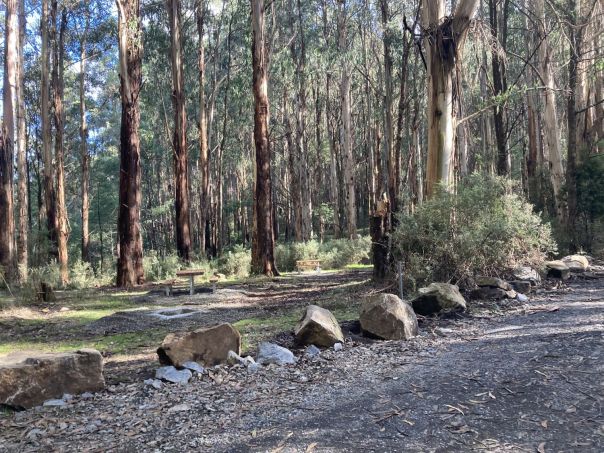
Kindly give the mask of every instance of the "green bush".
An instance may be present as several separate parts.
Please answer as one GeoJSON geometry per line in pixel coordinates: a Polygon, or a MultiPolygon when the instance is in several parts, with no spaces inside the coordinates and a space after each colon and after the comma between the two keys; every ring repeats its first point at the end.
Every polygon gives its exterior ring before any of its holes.
{"type": "Polygon", "coordinates": [[[583,162],[577,167],[577,204],[578,218],[576,219],[577,237],[580,247],[588,251],[597,255],[603,254],[604,250],[604,241],[602,240],[604,230],[603,226],[604,220],[604,155],[600,154],[596,154],[585,158],[583,162]]]}
{"type": "Polygon", "coordinates": [[[216,260],[216,270],[228,276],[233,276],[239,278],[243,278],[249,276],[251,269],[251,251],[243,246],[241,245],[236,245],[233,249],[225,252],[216,260]]]}
{"type": "Polygon", "coordinates": [[[361,237],[355,240],[339,239],[326,241],[322,244],[315,240],[306,242],[282,244],[277,245],[275,252],[276,263],[279,270],[286,272],[295,270],[296,266],[296,261],[300,260],[317,259],[321,261],[321,267],[325,269],[336,269],[345,267],[346,265],[357,264],[364,260],[368,260],[371,246],[371,242],[369,237],[361,237]]]}
{"type": "Polygon", "coordinates": [[[402,215],[399,219],[399,224],[393,235],[393,248],[396,259],[405,262],[406,276],[414,284],[422,284],[433,281],[451,281],[457,283],[475,275],[496,275],[509,268],[519,265],[538,266],[548,253],[555,253],[556,247],[549,225],[543,223],[539,215],[533,212],[533,207],[514,191],[513,183],[506,179],[473,174],[458,187],[457,194],[452,194],[442,191],[419,207],[414,215],[402,215]]]}
{"type": "Polygon", "coordinates": [[[75,289],[83,289],[92,287],[99,283],[89,263],[78,260],[71,264],[69,282],[69,287],[75,289]]]}
{"type": "Polygon", "coordinates": [[[152,250],[145,253],[143,260],[143,267],[146,281],[157,281],[169,278],[174,278],[181,265],[177,255],[168,255],[164,257],[158,256],[157,251],[152,250]]]}

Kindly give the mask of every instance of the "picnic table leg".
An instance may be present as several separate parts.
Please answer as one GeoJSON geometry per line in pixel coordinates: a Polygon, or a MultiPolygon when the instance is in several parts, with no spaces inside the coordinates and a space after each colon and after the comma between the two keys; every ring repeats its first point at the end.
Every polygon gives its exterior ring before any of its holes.
{"type": "Polygon", "coordinates": [[[194,295],[194,276],[192,275],[190,275],[190,294],[191,296],[194,295]]]}

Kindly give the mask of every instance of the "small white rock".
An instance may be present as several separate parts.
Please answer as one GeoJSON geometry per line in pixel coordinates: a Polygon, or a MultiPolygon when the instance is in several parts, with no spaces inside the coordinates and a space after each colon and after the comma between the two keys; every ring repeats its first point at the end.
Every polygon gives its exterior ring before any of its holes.
{"type": "Polygon", "coordinates": [[[344,349],[342,343],[338,342],[339,343],[335,343],[333,347],[334,349],[334,351],[338,352],[344,349]]]}
{"type": "Polygon", "coordinates": [[[529,300],[527,296],[523,294],[519,293],[517,293],[516,298],[519,302],[525,303],[529,300]]]}
{"type": "Polygon", "coordinates": [[[161,381],[158,379],[146,379],[144,382],[145,385],[154,387],[156,389],[160,389],[162,386],[162,381],[161,381]]]}
{"type": "Polygon", "coordinates": [[[311,345],[306,348],[305,353],[306,356],[309,357],[313,358],[319,356],[321,351],[320,350],[319,348],[314,345],[311,345]]]}
{"type": "Polygon", "coordinates": [[[61,399],[52,399],[45,401],[43,404],[43,406],[52,407],[62,407],[66,405],[67,404],[65,400],[61,399]]]}
{"type": "Polygon", "coordinates": [[[170,382],[181,384],[185,384],[191,379],[192,375],[191,371],[187,369],[179,370],[172,366],[165,366],[159,368],[156,372],[155,378],[170,382]]]}

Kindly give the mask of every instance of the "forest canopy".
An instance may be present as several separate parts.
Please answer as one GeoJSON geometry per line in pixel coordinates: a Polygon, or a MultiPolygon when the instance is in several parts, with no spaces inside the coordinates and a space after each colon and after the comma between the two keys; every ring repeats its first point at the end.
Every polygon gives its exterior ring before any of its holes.
{"type": "Polygon", "coordinates": [[[603,42],[604,14],[600,0],[511,1],[507,0],[407,1],[365,0],[6,0],[3,4],[3,125],[0,137],[0,263],[5,281],[22,281],[55,265],[64,286],[82,272],[127,288],[170,273],[164,269],[222,260],[225,268],[274,275],[292,268],[293,260],[323,255],[339,266],[368,260],[371,233],[375,256],[387,264],[392,262],[391,239],[400,221],[407,225],[425,202],[468,186],[468,178],[488,175],[514,181],[500,196],[530,210],[551,226],[559,251],[601,251],[604,213],[603,165],[604,135],[603,42]],[[388,249],[376,256],[375,243],[388,249]]]}

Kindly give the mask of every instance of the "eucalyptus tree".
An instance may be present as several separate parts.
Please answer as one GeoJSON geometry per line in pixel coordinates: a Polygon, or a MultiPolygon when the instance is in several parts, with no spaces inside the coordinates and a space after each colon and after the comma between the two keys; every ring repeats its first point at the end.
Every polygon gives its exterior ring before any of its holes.
{"type": "Polygon", "coordinates": [[[15,90],[17,82],[18,48],[19,34],[18,30],[17,1],[13,0],[6,0],[3,90],[3,120],[0,135],[0,261],[1,271],[11,280],[16,277],[14,270],[15,262],[13,196],[13,164],[15,144],[14,107],[15,90]]]}
{"type": "Polygon", "coordinates": [[[173,151],[175,186],[176,241],[178,254],[181,259],[186,262],[190,261],[191,246],[189,199],[188,157],[187,142],[187,124],[183,67],[182,36],[181,0],[166,0],[170,33],[170,56],[172,71],[173,92],[172,97],[174,112],[174,129],[172,145],[173,151]]]}
{"type": "Polygon", "coordinates": [[[427,56],[428,88],[428,152],[426,168],[426,196],[430,197],[435,193],[436,185],[441,182],[448,189],[454,184],[454,144],[455,116],[453,108],[454,85],[453,80],[456,66],[462,55],[463,45],[472,19],[478,7],[479,0],[460,0],[451,16],[446,14],[446,0],[422,0],[422,32],[427,56]]]}
{"type": "Polygon", "coordinates": [[[19,270],[19,276],[22,283],[27,280],[29,260],[28,259],[28,232],[29,227],[28,216],[29,208],[28,185],[27,158],[27,136],[25,90],[25,76],[24,53],[27,20],[25,12],[25,0],[18,0],[18,13],[19,35],[16,89],[17,111],[17,160],[18,182],[17,190],[18,206],[17,262],[19,270]]]}
{"type": "Polygon", "coordinates": [[[140,119],[139,95],[142,81],[142,56],[143,50],[141,21],[139,0],[116,0],[118,11],[118,38],[120,81],[120,91],[122,107],[120,138],[120,169],[118,225],[119,251],[117,266],[117,286],[130,287],[144,283],[143,259],[143,250],[140,219],[141,195],[141,155],[139,131],[140,119]]]}
{"type": "Polygon", "coordinates": [[[251,0],[252,58],[252,71],[254,103],[254,139],[256,154],[256,172],[254,218],[255,225],[253,237],[252,256],[252,268],[253,272],[270,276],[278,275],[274,254],[274,229],[271,169],[271,152],[268,132],[269,110],[268,87],[268,69],[265,26],[265,9],[264,0],[251,0]]]}

